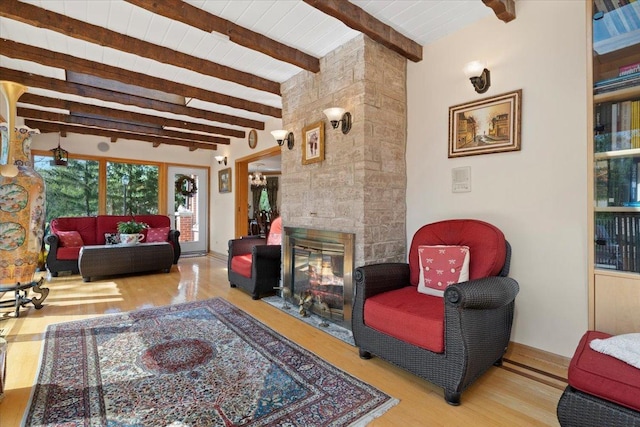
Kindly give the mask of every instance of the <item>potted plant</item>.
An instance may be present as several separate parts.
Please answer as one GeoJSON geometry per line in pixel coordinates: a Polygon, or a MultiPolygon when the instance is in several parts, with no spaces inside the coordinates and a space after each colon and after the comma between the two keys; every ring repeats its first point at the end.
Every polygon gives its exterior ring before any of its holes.
{"type": "Polygon", "coordinates": [[[118,222],[117,226],[117,230],[120,234],[120,240],[121,244],[128,245],[133,245],[138,243],[142,241],[145,236],[141,233],[145,228],[149,228],[147,224],[142,222],[138,222],[132,219],[132,220],[124,222],[118,222]]]}

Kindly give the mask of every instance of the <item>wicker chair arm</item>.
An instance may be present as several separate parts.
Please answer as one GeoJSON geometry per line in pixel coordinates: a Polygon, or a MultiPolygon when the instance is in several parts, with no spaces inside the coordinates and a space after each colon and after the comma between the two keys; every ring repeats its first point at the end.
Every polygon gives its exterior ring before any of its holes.
{"type": "Polygon", "coordinates": [[[514,279],[506,277],[500,277],[494,276],[460,283],[449,286],[444,293],[444,297],[447,305],[463,309],[495,309],[506,305],[512,302],[515,298],[519,291],[519,285],[514,279]]]}
{"type": "Polygon", "coordinates": [[[252,248],[252,253],[255,260],[256,257],[260,257],[272,259],[280,259],[281,255],[282,247],[281,245],[268,245],[264,244],[262,245],[257,245],[252,248]]]}
{"type": "Polygon", "coordinates": [[[255,246],[262,245],[266,245],[266,239],[244,239],[235,239],[229,240],[228,244],[229,250],[229,257],[240,255],[250,254],[255,246]]]}
{"type": "Polygon", "coordinates": [[[362,295],[363,300],[380,293],[404,287],[409,285],[409,265],[405,263],[379,263],[358,267],[355,271],[354,275],[356,286],[356,295],[362,295]]]}

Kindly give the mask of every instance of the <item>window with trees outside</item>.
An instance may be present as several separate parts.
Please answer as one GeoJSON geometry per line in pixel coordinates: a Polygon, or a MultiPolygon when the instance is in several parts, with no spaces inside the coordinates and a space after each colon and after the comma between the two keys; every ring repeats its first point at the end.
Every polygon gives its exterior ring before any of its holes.
{"type": "Polygon", "coordinates": [[[51,156],[35,154],[34,159],[34,167],[43,177],[46,187],[46,221],[63,216],[92,216],[100,214],[122,215],[137,214],[159,214],[160,174],[160,164],[109,161],[105,159],[78,158],[70,159],[67,167],[51,166],[51,156]]]}

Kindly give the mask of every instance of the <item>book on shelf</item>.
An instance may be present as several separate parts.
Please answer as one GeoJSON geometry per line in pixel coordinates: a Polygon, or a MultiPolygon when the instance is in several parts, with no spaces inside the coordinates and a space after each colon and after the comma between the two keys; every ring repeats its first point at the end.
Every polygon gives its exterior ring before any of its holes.
{"type": "Polygon", "coordinates": [[[619,77],[622,77],[632,75],[638,73],[640,73],[640,62],[637,63],[628,65],[619,68],[619,77]]]}
{"type": "Polygon", "coordinates": [[[640,100],[627,100],[618,102],[609,102],[597,104],[594,110],[594,120],[595,124],[594,133],[594,148],[596,153],[610,151],[622,150],[636,148],[640,148],[640,100]]]}

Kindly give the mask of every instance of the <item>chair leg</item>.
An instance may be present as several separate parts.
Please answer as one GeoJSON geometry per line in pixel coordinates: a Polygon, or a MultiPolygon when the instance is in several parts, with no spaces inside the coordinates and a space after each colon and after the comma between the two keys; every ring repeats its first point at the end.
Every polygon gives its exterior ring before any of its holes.
{"type": "Polygon", "coordinates": [[[359,349],[359,358],[367,360],[372,358],[370,357],[372,357],[370,352],[359,349]]]}
{"type": "Polygon", "coordinates": [[[253,293],[251,296],[253,300],[259,300],[259,294],[257,293],[253,293]]]}
{"type": "Polygon", "coordinates": [[[445,401],[449,404],[453,406],[458,406],[460,405],[460,401],[461,393],[459,392],[454,392],[446,390],[444,390],[444,395],[445,401]]]}
{"type": "Polygon", "coordinates": [[[493,365],[497,367],[501,367],[503,364],[503,359],[502,357],[500,358],[495,362],[494,363],[493,365]]]}

